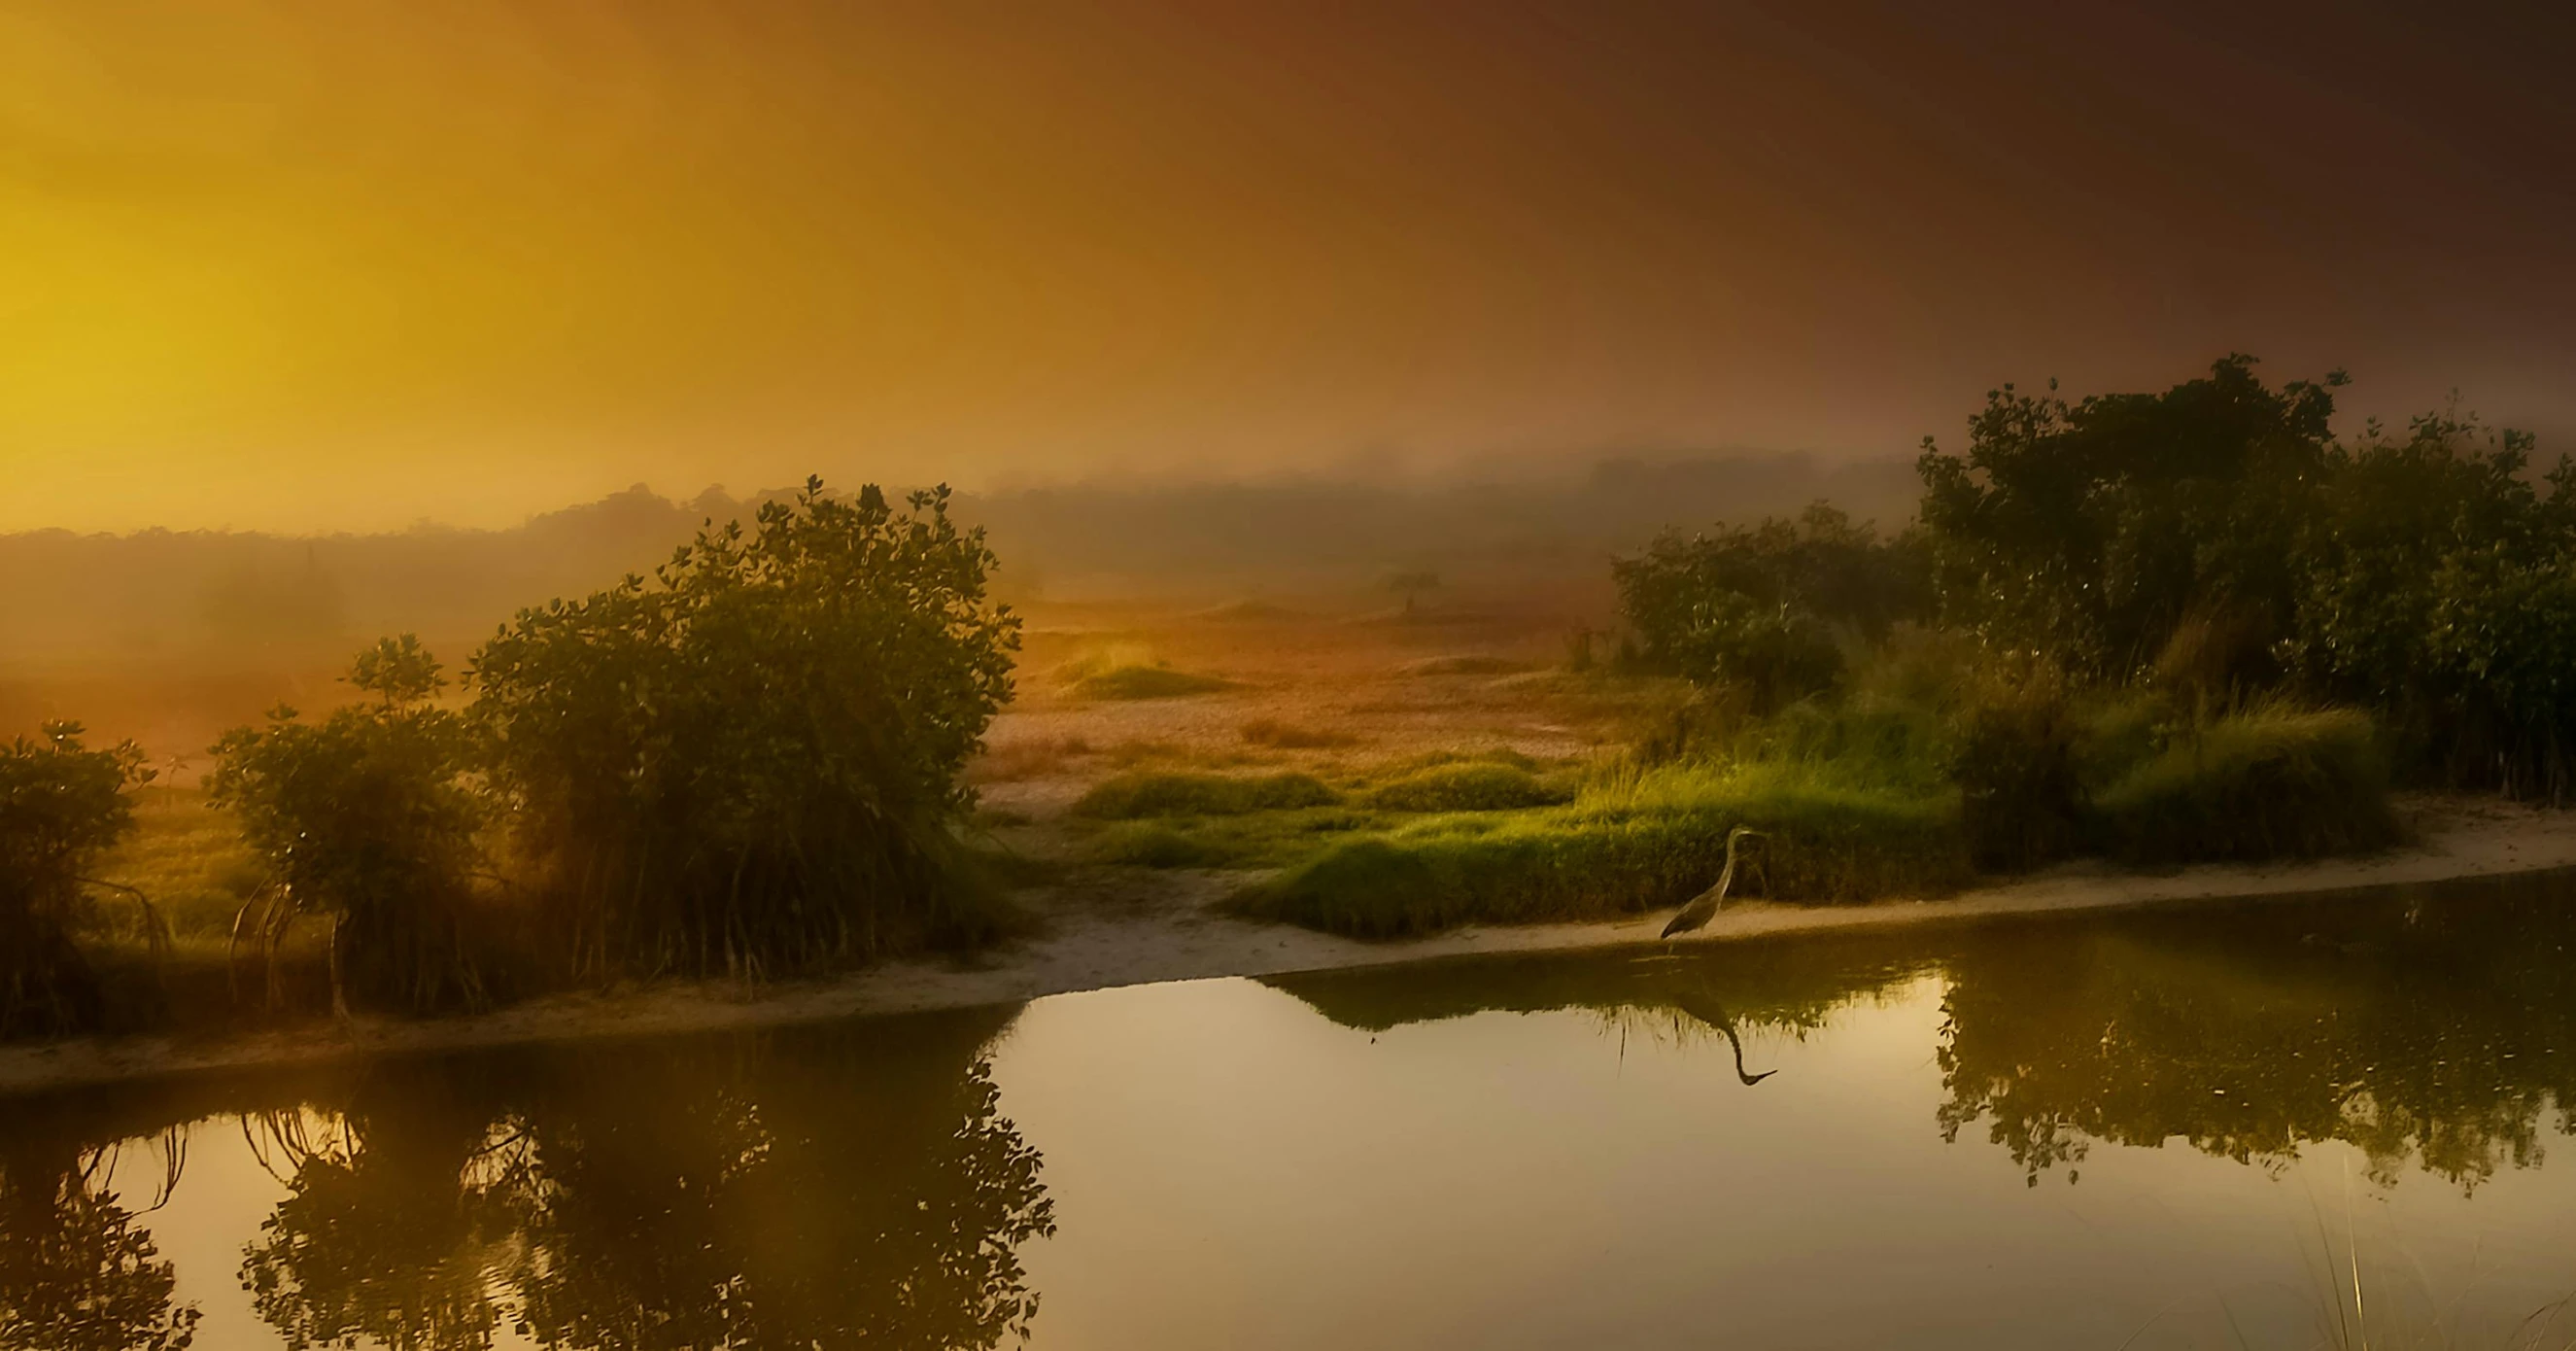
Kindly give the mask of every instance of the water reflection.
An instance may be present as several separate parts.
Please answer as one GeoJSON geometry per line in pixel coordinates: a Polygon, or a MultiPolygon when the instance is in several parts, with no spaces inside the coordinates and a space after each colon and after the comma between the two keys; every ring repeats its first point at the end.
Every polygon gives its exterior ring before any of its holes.
{"type": "Polygon", "coordinates": [[[2576,1098],[2576,973],[2568,956],[2576,925],[2561,884],[2518,884],[2434,903],[2407,899],[2247,910],[2226,916],[2169,915],[2073,930],[2000,930],[1959,945],[1944,959],[1949,980],[1939,1061],[1949,1094],[1937,1117],[1948,1138],[1978,1122],[2032,1177],[2082,1159],[2090,1142],[2151,1146],[2177,1138],[2204,1152],[2277,1168],[2310,1142],[2339,1140],[2363,1150],[2377,1179],[2393,1183],[2409,1161],[2464,1188],[2540,1159],[2544,1132],[2569,1133],[2576,1098]]]}
{"type": "MultiPolygon", "coordinates": [[[[1017,1248],[1054,1228],[1037,1153],[1004,1116],[982,1051],[1010,1014],[982,1011],[741,1038],[587,1047],[386,1066],[332,1096],[241,1117],[241,1129],[286,1189],[244,1255],[240,1274],[258,1315],[292,1348],[373,1344],[425,1351],[480,1351],[502,1337],[549,1348],[990,1347],[1027,1333],[1038,1306],[1017,1248]]],[[[193,1314],[169,1310],[170,1270],[111,1196],[82,1189],[75,1169],[51,1211],[13,1209],[0,1265],[13,1283],[0,1347],[184,1346],[193,1314]],[[100,1292],[121,1279],[115,1324],[70,1338],[57,1308],[108,1308],[100,1292]],[[96,1255],[39,1258],[85,1244],[96,1255]],[[153,1317],[170,1335],[150,1340],[153,1317]]]]}
{"type": "MultiPolygon", "coordinates": [[[[2558,878],[2399,895],[1637,953],[1482,960],[1270,980],[1355,1036],[1243,982],[1104,993],[1045,1004],[997,1054],[1008,1008],[768,1033],[490,1052],[307,1075],[137,1084],[0,1107],[0,1351],[255,1344],[420,1348],[991,1347],[1035,1336],[1061,1345],[1656,1344],[1699,1324],[1714,1280],[1782,1337],[1821,1318],[1890,1329],[1948,1316],[1963,1347],[2009,1311],[2028,1327],[2111,1327],[2110,1345],[2194,1281],[2202,1253],[2230,1280],[2265,1259],[2235,1234],[2314,1181],[2345,1146],[2384,1183],[2426,1172],[2449,1183],[2389,1194],[2388,1231],[2440,1251],[2564,1250],[2567,1175],[2531,1173],[2576,1102],[2576,887],[2558,878]],[[1038,1151],[1001,1110],[995,1055],[1019,1116],[1037,1129],[1084,1232],[1060,1243],[1038,1151]],[[1745,1217],[1744,1238],[1714,1279],[1691,1253],[1711,1204],[1745,1217]],[[1880,1273],[1884,1319],[1817,1294],[1861,1262],[1880,1273]],[[1558,1016],[1466,1022],[1369,1043],[1377,1032],[1501,1009],[1558,1016]],[[2170,1183],[2216,1177],[2188,1213],[2164,1207],[2170,1183]],[[1639,1035],[1685,1048],[1607,1065],[1639,1035]],[[1037,1259],[1054,1302],[1045,1326],[1023,1253],[1037,1259]],[[2082,1176],[2082,1191],[2031,1196],[2020,1183],[2082,1176]],[[2097,1289],[2146,1300],[2105,1314],[2084,1304],[2097,1289]],[[1138,1303],[1179,1312],[1135,1336],[1138,1303]],[[1990,1253],[2015,1253],[2031,1274],[1999,1277],[1990,1253]],[[179,1181],[188,1139],[202,1177],[179,1181]]],[[[2566,1285],[2534,1267],[2478,1312],[2519,1317],[2566,1285]]]]}
{"type": "MultiPolygon", "coordinates": [[[[43,1113],[29,1113],[0,1135],[0,1347],[12,1351],[173,1351],[191,1346],[201,1313],[193,1306],[174,1303],[173,1263],[161,1259],[151,1233],[112,1187],[121,1151],[82,1143],[43,1113]]],[[[175,1181],[181,1157],[175,1134],[157,1141],[159,1168],[152,1169],[163,1195],[175,1181]]]]}
{"type": "Polygon", "coordinates": [[[2093,1142],[2152,1147],[2177,1139],[2207,1153],[2279,1169],[2307,1143],[2338,1140],[2363,1150],[2378,1181],[2394,1182],[2409,1162],[2463,1187],[2541,1159],[2545,1134],[2576,1132],[2575,912],[2564,876],[2445,886],[2438,896],[2386,894],[1873,937],[1711,945],[1672,959],[1621,954],[1444,963],[1436,967],[1279,977],[1268,982],[1347,1026],[1373,1030],[1489,1010],[1591,1009],[1624,1028],[1661,1017],[1733,1034],[1735,1025],[1805,1036],[1840,1006],[1885,994],[1929,972],[1944,980],[1944,1023],[1935,1053],[1946,1095],[1933,1122],[1947,1140],[1977,1125],[2036,1181],[2060,1168],[2071,1181],[2093,1142]]]}

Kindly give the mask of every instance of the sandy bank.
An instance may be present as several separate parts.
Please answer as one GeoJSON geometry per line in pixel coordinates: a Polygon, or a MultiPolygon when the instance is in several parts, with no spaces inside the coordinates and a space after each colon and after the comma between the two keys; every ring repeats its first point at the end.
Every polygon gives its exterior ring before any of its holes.
{"type": "MultiPolygon", "coordinates": [[[[975,966],[903,962],[831,980],[747,988],[721,983],[675,984],[629,993],[557,995],[479,1016],[418,1022],[369,1018],[212,1042],[170,1037],[95,1039],[0,1050],[0,1093],[20,1093],[117,1079],[519,1043],[711,1030],[1027,1000],[1046,995],[1171,980],[1289,973],[1482,953],[1581,949],[1655,942],[1663,914],[1612,923],[1467,929],[1412,941],[1368,943],[1284,927],[1251,924],[1206,912],[1225,882],[1195,877],[1174,882],[1156,897],[1054,897],[1047,934],[975,966]]],[[[2420,844],[2369,858],[2261,866],[2203,866],[2151,877],[2082,864],[1941,899],[1831,909],[1747,903],[1723,912],[1694,942],[2365,888],[2576,866],[2576,813],[2539,811],[2483,801],[2418,802],[2420,844]]]]}

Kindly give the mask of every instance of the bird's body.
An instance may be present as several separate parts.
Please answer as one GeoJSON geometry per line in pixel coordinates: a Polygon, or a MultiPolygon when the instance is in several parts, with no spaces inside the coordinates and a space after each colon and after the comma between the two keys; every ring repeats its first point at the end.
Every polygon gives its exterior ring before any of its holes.
{"type": "Polygon", "coordinates": [[[1739,841],[1747,837],[1761,837],[1761,833],[1738,825],[1730,831],[1727,838],[1725,861],[1720,875],[1714,885],[1686,903],[1662,931],[1661,937],[1667,939],[1704,927],[1715,915],[1725,900],[1736,873],[1739,841]]]}

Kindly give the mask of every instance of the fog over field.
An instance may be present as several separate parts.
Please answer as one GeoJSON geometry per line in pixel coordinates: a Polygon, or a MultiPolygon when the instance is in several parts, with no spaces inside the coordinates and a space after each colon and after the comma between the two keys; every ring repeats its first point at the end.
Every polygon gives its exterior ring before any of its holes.
{"type": "MultiPolygon", "coordinates": [[[[1394,570],[1435,570],[1453,590],[1604,583],[1603,559],[1639,547],[1659,530],[1788,514],[1821,497],[1893,526],[1912,512],[1913,468],[1899,459],[1832,464],[1808,454],[1749,454],[1602,459],[1570,472],[1485,475],[1391,483],[1320,477],[1260,482],[1073,482],[959,494],[958,515],[986,528],[1003,564],[1001,591],[1019,602],[1130,599],[1207,603],[1270,593],[1363,593],[1394,570]]],[[[705,521],[741,517],[785,491],[673,495],[639,484],[619,494],[535,516],[516,529],[464,530],[425,525],[398,533],[293,535],[216,531],[77,534],[53,529],[0,536],[0,668],[19,674],[102,659],[181,660],[203,672],[343,659],[347,647],[383,631],[414,631],[461,650],[521,607],[588,591],[659,563],[705,521]]]]}

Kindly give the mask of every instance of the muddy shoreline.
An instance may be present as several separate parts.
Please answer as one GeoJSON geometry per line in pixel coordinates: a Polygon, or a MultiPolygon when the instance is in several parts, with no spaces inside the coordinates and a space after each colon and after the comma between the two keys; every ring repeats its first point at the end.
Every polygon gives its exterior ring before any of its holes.
{"type": "MultiPolygon", "coordinates": [[[[905,961],[830,979],[749,988],[724,982],[670,983],[631,991],[553,995],[486,1014],[418,1021],[366,1017],[215,1040],[166,1036],[95,1038],[0,1049],[0,1094],[19,1095],[107,1082],[506,1045],[700,1032],[1003,1003],[1152,982],[1376,966],[1477,954],[1584,950],[1656,943],[1662,913],[1608,923],[1472,928],[1420,939],[1377,943],[1230,919],[1206,909],[1230,882],[1186,875],[1163,877],[1153,896],[1042,900],[1047,932],[971,965],[905,961]]],[[[1814,908],[1753,902],[1728,909],[1690,943],[2362,890],[2576,867],[2576,815],[2477,800],[2428,800],[2415,805],[2418,844],[2371,857],[2257,866],[2207,865],[2149,876],[2083,863],[1939,899],[1814,908]]]]}

